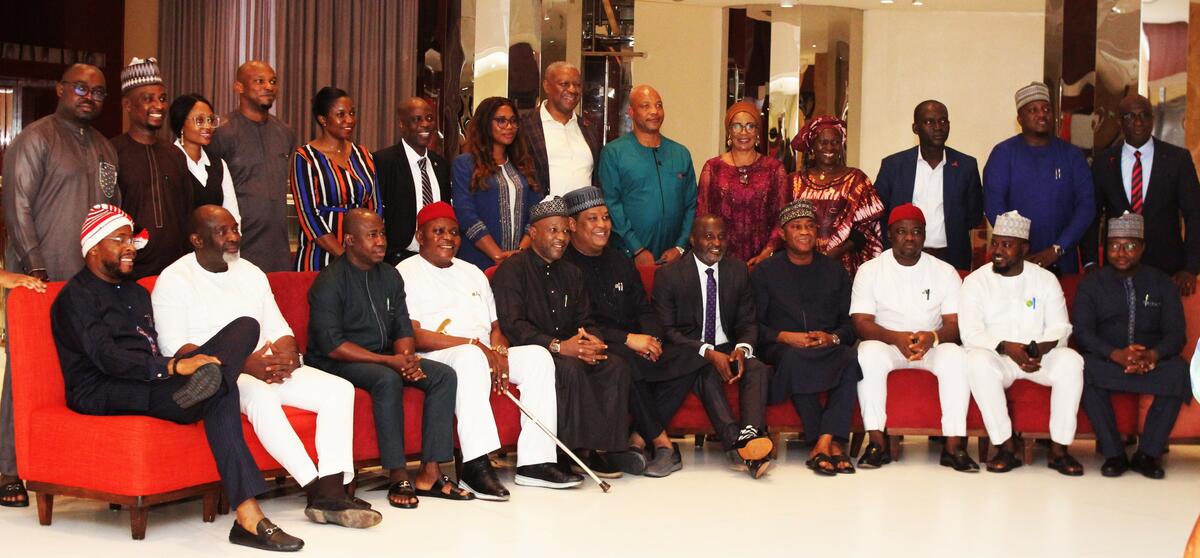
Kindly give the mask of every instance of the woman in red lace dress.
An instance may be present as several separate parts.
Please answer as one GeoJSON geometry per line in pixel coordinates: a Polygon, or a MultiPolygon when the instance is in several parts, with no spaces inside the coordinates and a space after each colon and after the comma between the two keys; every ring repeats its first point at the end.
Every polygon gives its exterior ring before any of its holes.
{"type": "Polygon", "coordinates": [[[726,222],[729,247],[733,255],[752,264],[770,255],[773,250],[769,245],[775,230],[778,213],[790,200],[791,193],[786,172],[778,160],[761,154],[757,149],[762,127],[760,111],[752,102],[741,101],[729,107],[725,120],[728,151],[706,162],[699,177],[697,215],[712,214],[721,216],[726,222]]]}
{"type": "Polygon", "coordinates": [[[820,116],[808,123],[793,141],[793,147],[805,156],[806,166],[792,176],[792,199],[807,199],[811,201],[817,214],[818,236],[818,249],[826,255],[839,260],[852,278],[860,265],[881,254],[882,245],[879,221],[884,206],[869,178],[860,169],[845,166],[845,147],[846,129],[844,121],[832,116],[820,116]]]}

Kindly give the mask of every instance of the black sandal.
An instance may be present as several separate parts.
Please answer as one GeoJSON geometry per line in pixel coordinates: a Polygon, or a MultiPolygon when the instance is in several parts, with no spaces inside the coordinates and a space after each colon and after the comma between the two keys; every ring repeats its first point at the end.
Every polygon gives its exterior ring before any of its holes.
{"type": "Polygon", "coordinates": [[[831,458],[828,454],[820,453],[806,461],[806,466],[818,474],[825,476],[834,476],[837,474],[831,458]],[[830,468],[825,468],[826,463],[830,465],[830,468]]]}
{"type": "Polygon", "coordinates": [[[852,462],[845,454],[830,457],[836,474],[855,474],[856,471],[852,462]]]}
{"type": "Polygon", "coordinates": [[[435,482],[429,489],[416,489],[416,495],[424,497],[438,498],[456,501],[467,501],[475,499],[475,495],[458,487],[448,476],[443,474],[435,482]],[[448,485],[452,488],[449,493],[443,492],[443,488],[448,485]]]}
{"type": "Polygon", "coordinates": [[[401,481],[393,482],[388,489],[388,498],[389,504],[393,507],[405,509],[415,509],[418,505],[420,501],[416,499],[417,495],[411,482],[406,479],[401,481]],[[405,504],[399,503],[392,499],[395,496],[404,497],[413,499],[410,503],[405,504]]]}
{"type": "Polygon", "coordinates": [[[21,480],[16,480],[0,487],[0,498],[22,497],[25,499],[19,500],[4,500],[0,499],[0,506],[16,508],[25,507],[29,507],[29,497],[25,487],[21,480]]]}

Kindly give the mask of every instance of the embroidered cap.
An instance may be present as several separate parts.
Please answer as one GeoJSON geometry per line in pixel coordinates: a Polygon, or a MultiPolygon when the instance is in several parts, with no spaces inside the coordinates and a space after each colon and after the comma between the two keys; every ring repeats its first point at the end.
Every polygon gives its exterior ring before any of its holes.
{"type": "Polygon", "coordinates": [[[593,186],[587,186],[569,192],[563,196],[563,200],[567,208],[567,213],[573,216],[585,210],[600,206],[605,204],[602,190],[593,186]]]}
{"type": "MultiPolygon", "coordinates": [[[[81,241],[82,255],[86,258],[88,251],[109,235],[124,226],[134,227],[134,223],[129,215],[116,206],[108,204],[97,204],[91,208],[84,220],[81,229],[81,241]]],[[[134,237],[134,245],[137,250],[144,247],[149,238],[147,230],[143,230],[134,237]]]]}
{"type": "Polygon", "coordinates": [[[1030,84],[1019,89],[1014,96],[1016,107],[1019,110],[1028,103],[1039,100],[1049,102],[1050,98],[1049,88],[1043,82],[1031,82],[1030,84]]]}
{"type": "Polygon", "coordinates": [[[156,59],[152,57],[145,59],[133,57],[128,65],[122,69],[121,75],[122,93],[128,92],[129,90],[146,85],[162,85],[163,83],[160,70],[156,59]]]}
{"type": "Polygon", "coordinates": [[[927,223],[921,209],[912,203],[905,203],[894,208],[890,214],[888,221],[889,226],[897,221],[906,220],[915,220],[923,224],[927,223]]]}
{"type": "Polygon", "coordinates": [[[805,199],[800,199],[789,203],[782,209],[779,215],[779,226],[781,228],[791,221],[800,218],[806,218],[815,219],[815,211],[810,201],[805,199]]]}
{"type": "Polygon", "coordinates": [[[545,218],[552,217],[568,217],[567,205],[559,195],[554,197],[545,199],[532,207],[529,213],[529,223],[533,224],[545,218]]]}
{"type": "Polygon", "coordinates": [[[1134,213],[1126,212],[1119,217],[1107,220],[1107,237],[1112,238],[1129,238],[1144,239],[1144,219],[1142,215],[1134,213]]]}
{"type": "Polygon", "coordinates": [[[993,231],[994,236],[1002,236],[1018,238],[1028,240],[1030,231],[1031,220],[1019,214],[1016,210],[1013,210],[997,216],[993,231]]]}
{"type": "Polygon", "coordinates": [[[417,226],[419,227],[430,221],[440,218],[447,218],[457,222],[456,215],[451,205],[442,201],[432,203],[425,205],[417,215],[417,226]]]}

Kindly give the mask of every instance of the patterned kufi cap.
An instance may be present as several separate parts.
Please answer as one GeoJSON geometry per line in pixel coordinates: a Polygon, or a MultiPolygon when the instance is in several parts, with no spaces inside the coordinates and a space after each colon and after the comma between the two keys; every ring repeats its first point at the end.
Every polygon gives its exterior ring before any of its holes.
{"type": "Polygon", "coordinates": [[[1122,215],[1108,220],[1107,236],[1110,238],[1129,238],[1144,239],[1144,219],[1142,215],[1134,213],[1126,212],[1122,215]]]}
{"type": "Polygon", "coordinates": [[[554,196],[555,197],[545,199],[532,207],[529,213],[529,223],[533,224],[545,218],[558,216],[561,217],[569,217],[567,206],[562,197],[554,196]]]}
{"type": "Polygon", "coordinates": [[[810,201],[806,199],[800,199],[791,202],[782,209],[779,215],[779,221],[778,226],[782,227],[789,222],[798,218],[805,218],[815,219],[815,211],[810,201]]]}
{"type": "Polygon", "coordinates": [[[1019,89],[1014,96],[1016,107],[1019,110],[1028,103],[1039,100],[1049,102],[1050,98],[1049,88],[1043,83],[1039,82],[1031,82],[1030,84],[1019,89]]]}
{"type": "Polygon", "coordinates": [[[133,57],[128,66],[122,69],[121,76],[122,92],[123,94],[135,88],[147,85],[162,85],[163,81],[157,61],[154,57],[144,59],[133,57]]]}
{"type": "Polygon", "coordinates": [[[567,213],[571,215],[576,215],[581,212],[598,206],[605,205],[604,196],[602,190],[593,186],[587,186],[569,192],[563,196],[563,200],[567,208],[567,213]]]}
{"type": "Polygon", "coordinates": [[[1016,210],[1012,210],[997,217],[993,230],[993,235],[1018,238],[1028,240],[1030,232],[1031,220],[1019,214],[1016,210]]]}

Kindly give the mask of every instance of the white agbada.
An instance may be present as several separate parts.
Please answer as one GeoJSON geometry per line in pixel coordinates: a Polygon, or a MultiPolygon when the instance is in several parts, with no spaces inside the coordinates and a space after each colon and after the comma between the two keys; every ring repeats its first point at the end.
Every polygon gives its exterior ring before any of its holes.
{"type": "Polygon", "coordinates": [[[1069,445],[1074,439],[1078,409],[1083,387],[1083,358],[1065,345],[1072,329],[1068,316],[1065,299],[1060,283],[1054,274],[1033,264],[1025,263],[1021,273],[1013,277],[1005,277],[994,272],[990,262],[964,279],[960,295],[959,323],[961,337],[967,350],[966,363],[971,391],[979,408],[992,443],[998,445],[1008,440],[1012,432],[1005,391],[1015,380],[1022,379],[1052,387],[1049,431],[1053,442],[1069,445]],[[996,348],[1003,340],[1026,344],[1031,341],[1056,343],[1056,347],[1042,356],[1040,369],[1033,373],[1026,373],[1010,358],[997,352],[996,348]]]}
{"type": "MultiPolygon", "coordinates": [[[[896,260],[893,250],[889,249],[859,268],[853,284],[850,314],[873,315],[876,323],[886,329],[905,332],[936,331],[943,326],[943,316],[958,314],[958,299],[961,282],[957,271],[950,265],[927,254],[922,254],[915,265],[905,267],[896,260]]],[[[929,349],[921,360],[908,361],[896,346],[878,340],[864,340],[858,344],[858,357],[864,378],[858,383],[859,402],[865,430],[883,430],[886,425],[887,376],[893,369],[914,368],[928,370],[938,378],[938,391],[942,414],[942,431],[945,436],[965,436],[967,411],[970,400],[970,389],[964,365],[964,352],[958,344],[943,342],[929,349]]]]}
{"type": "MultiPolygon", "coordinates": [[[[238,379],[241,412],[247,416],[264,447],[302,487],[317,478],[341,473],[345,484],[353,479],[353,422],[354,388],[348,381],[308,366],[299,366],[285,382],[269,384],[247,374],[241,374],[238,379]],[[315,465],[286,417],[282,404],[317,413],[315,442],[318,459],[315,465]]],[[[279,310],[265,274],[255,265],[241,258],[229,264],[228,271],[213,274],[199,265],[195,253],[189,253],[167,267],[157,279],[152,296],[159,345],[164,355],[173,355],[185,344],[201,345],[236,318],[245,316],[255,319],[261,326],[257,346],[294,334],[279,310]]]]}
{"type": "MultiPolygon", "coordinates": [[[[446,335],[471,338],[489,347],[492,324],[497,320],[494,298],[487,277],[476,266],[455,258],[447,268],[436,267],[419,254],[406,259],[395,266],[404,280],[409,317],[420,324],[421,329],[436,331],[440,328],[446,335]]],[[[455,411],[463,460],[468,461],[501,448],[490,401],[491,377],[487,360],[482,350],[472,345],[460,345],[451,348],[421,353],[422,357],[446,364],[454,369],[458,380],[455,411]]],[[[520,400],[545,424],[553,430],[557,423],[557,404],[554,375],[554,364],[549,352],[541,346],[528,345],[509,348],[510,383],[520,387],[520,400]]],[[[523,415],[517,449],[518,467],[556,461],[556,445],[536,426],[523,415]]]]}

